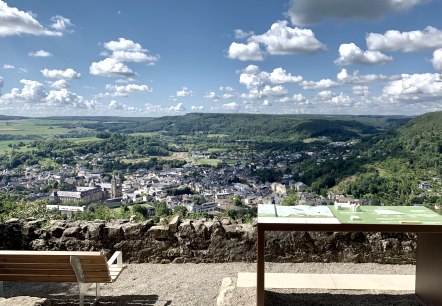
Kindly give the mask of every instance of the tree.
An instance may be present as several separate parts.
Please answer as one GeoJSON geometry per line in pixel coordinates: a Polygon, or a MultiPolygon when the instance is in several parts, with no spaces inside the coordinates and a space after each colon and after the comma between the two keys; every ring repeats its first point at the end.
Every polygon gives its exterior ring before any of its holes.
{"type": "Polygon", "coordinates": [[[134,214],[141,216],[145,219],[148,217],[148,212],[147,208],[139,204],[133,204],[135,205],[131,206],[131,212],[134,214]]]}
{"type": "Polygon", "coordinates": [[[290,191],[286,197],[282,200],[281,205],[288,206],[293,206],[298,205],[299,201],[299,198],[296,192],[294,191],[290,191]]]}
{"type": "Polygon", "coordinates": [[[225,209],[224,215],[232,219],[236,219],[238,215],[238,212],[236,210],[232,209],[227,209],[226,211],[225,209]]]}
{"type": "Polygon", "coordinates": [[[161,201],[159,201],[152,204],[154,205],[152,205],[155,209],[155,216],[161,217],[170,215],[170,209],[168,208],[167,207],[166,203],[161,201]]]}
{"type": "Polygon", "coordinates": [[[233,205],[240,207],[244,206],[243,205],[242,199],[240,195],[233,195],[235,196],[231,197],[231,201],[233,205]]]}
{"type": "Polygon", "coordinates": [[[206,198],[205,200],[204,196],[200,195],[194,195],[193,198],[193,203],[197,205],[201,205],[206,202],[206,198]]]}
{"type": "Polygon", "coordinates": [[[180,215],[184,217],[187,215],[188,211],[186,207],[184,206],[178,206],[174,207],[173,211],[174,215],[180,215]]]}

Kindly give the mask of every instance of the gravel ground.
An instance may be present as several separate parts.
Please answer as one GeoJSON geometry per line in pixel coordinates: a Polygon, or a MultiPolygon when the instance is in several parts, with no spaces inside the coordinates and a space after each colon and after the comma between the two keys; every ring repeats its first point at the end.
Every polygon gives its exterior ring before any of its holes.
{"type": "MultiPolygon", "coordinates": [[[[120,277],[114,284],[105,284],[101,286],[102,299],[98,305],[132,305],[136,306],[155,305],[203,306],[215,304],[220,291],[223,279],[229,277],[235,282],[238,272],[256,272],[256,263],[225,263],[223,264],[129,264],[120,277]]],[[[411,292],[397,292],[360,290],[356,291],[342,290],[311,290],[274,289],[266,292],[266,305],[397,305],[425,305],[411,292]]],[[[338,263],[286,263],[282,264],[266,263],[266,272],[305,273],[351,273],[378,274],[415,274],[415,266],[409,265],[352,264],[338,263]]],[[[5,296],[26,295],[44,297],[49,297],[53,305],[62,306],[77,305],[78,291],[76,284],[4,282],[5,296]]],[[[255,288],[235,288],[225,300],[225,305],[240,306],[255,305],[256,297],[255,288]]]]}

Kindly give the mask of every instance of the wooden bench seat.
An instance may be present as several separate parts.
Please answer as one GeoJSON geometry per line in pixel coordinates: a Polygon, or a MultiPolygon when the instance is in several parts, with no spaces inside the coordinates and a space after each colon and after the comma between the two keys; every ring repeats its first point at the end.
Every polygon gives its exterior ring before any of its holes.
{"type": "Polygon", "coordinates": [[[115,281],[125,267],[122,262],[122,253],[118,251],[108,260],[103,252],[61,251],[0,251],[0,295],[3,295],[3,281],[21,281],[44,282],[77,282],[79,287],[79,305],[84,306],[84,296],[89,288],[95,283],[96,285],[96,297],[93,303],[94,305],[100,297],[100,283],[111,283],[115,281]]]}

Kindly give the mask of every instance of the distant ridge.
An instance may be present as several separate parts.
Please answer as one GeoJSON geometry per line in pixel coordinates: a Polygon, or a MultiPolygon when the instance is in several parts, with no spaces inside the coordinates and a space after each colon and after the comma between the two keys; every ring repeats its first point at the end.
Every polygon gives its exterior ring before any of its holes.
{"type": "Polygon", "coordinates": [[[29,119],[29,117],[15,116],[4,115],[0,115],[0,120],[18,120],[29,119]]]}
{"type": "Polygon", "coordinates": [[[66,120],[87,121],[106,121],[127,122],[142,122],[154,119],[154,117],[132,117],[110,116],[48,116],[50,117],[33,118],[36,119],[57,120],[66,120]]]}

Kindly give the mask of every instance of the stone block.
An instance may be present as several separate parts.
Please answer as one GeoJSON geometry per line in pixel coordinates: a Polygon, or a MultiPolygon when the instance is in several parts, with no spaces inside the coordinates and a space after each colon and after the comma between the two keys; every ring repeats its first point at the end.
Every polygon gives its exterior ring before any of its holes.
{"type": "Polygon", "coordinates": [[[170,220],[168,227],[169,225],[169,231],[170,233],[174,233],[178,232],[178,228],[181,222],[181,216],[179,215],[175,216],[174,216],[171,221],[170,220]]]}
{"type": "Polygon", "coordinates": [[[152,226],[148,231],[149,235],[155,239],[167,239],[169,236],[169,227],[167,226],[157,225],[159,226],[152,226]]]}

